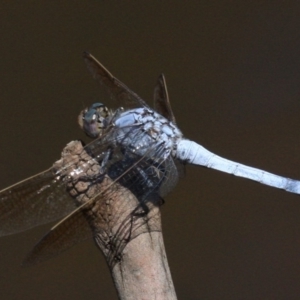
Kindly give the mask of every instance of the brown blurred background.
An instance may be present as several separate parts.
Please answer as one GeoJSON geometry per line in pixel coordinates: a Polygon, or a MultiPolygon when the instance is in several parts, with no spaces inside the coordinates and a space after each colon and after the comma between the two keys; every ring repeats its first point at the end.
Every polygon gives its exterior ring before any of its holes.
{"type": "MultiPolygon", "coordinates": [[[[84,1],[3,1],[0,5],[0,120],[1,124],[0,187],[5,187],[49,167],[60,156],[60,152],[67,142],[84,137],[77,125],[77,115],[83,107],[97,101],[110,102],[103,98],[100,87],[92,80],[80,58],[84,50],[90,51],[121,80],[148,101],[152,102],[153,87],[160,72],[165,72],[171,100],[178,124],[187,137],[198,142],[221,156],[292,178],[300,178],[300,1],[195,1],[84,1]]],[[[185,176],[175,190],[167,197],[163,210],[164,237],[173,278],[179,299],[191,300],[196,299],[300,299],[300,197],[215,171],[187,166],[185,176]]],[[[49,228],[51,224],[30,231],[0,239],[0,298],[5,300],[20,299],[57,299],[117,299],[108,269],[102,256],[91,241],[80,244],[58,257],[31,268],[21,268],[20,264],[24,256],[49,228]]]]}

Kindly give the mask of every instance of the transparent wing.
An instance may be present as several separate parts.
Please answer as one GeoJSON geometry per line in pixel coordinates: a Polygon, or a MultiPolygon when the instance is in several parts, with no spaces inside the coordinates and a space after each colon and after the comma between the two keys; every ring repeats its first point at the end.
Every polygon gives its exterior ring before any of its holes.
{"type": "MultiPolygon", "coordinates": [[[[66,191],[65,184],[54,174],[64,172],[59,170],[54,170],[51,168],[47,170],[19,182],[0,191],[0,236],[3,236],[25,231],[39,225],[45,224],[59,219],[67,215],[76,208],[74,201],[66,191]]],[[[104,154],[111,142],[108,136],[112,130],[108,130],[103,136],[103,141],[95,140],[85,147],[94,155],[104,154]]],[[[70,158],[68,166],[69,170],[76,169],[75,162],[70,158]]]]}
{"type": "MultiPolygon", "coordinates": [[[[19,182],[0,191],[0,236],[3,236],[25,231],[39,225],[45,224],[59,219],[67,215],[76,208],[74,201],[66,191],[65,183],[58,179],[55,173],[60,173],[59,169],[54,172],[53,168],[47,170],[19,182]]],[[[96,140],[86,147],[91,149],[98,148],[97,153],[101,153],[108,147],[108,137],[104,142],[100,143],[96,140]]],[[[76,168],[71,158],[68,167],[72,170],[72,164],[76,168]]],[[[107,131],[106,135],[111,133],[107,131]]]]}
{"type": "MultiPolygon", "coordinates": [[[[113,257],[125,247],[128,234],[133,238],[145,230],[142,224],[151,224],[155,214],[148,208],[143,203],[160,203],[162,197],[174,187],[178,178],[177,169],[171,157],[162,158],[165,150],[162,144],[158,145],[154,142],[146,147],[144,156],[137,155],[132,150],[122,146],[128,137],[134,142],[145,137],[145,133],[138,127],[130,126],[121,134],[125,127],[121,128],[111,127],[102,136],[81,149],[80,154],[84,153],[94,161],[101,166],[101,174],[92,179],[91,187],[97,187],[89,195],[88,205],[78,209],[82,202],[73,200],[67,192],[68,182],[64,181],[62,174],[66,173],[66,176],[72,178],[69,174],[79,172],[77,179],[82,177],[85,183],[89,177],[89,172],[83,174],[77,160],[69,148],[61,154],[66,164],[58,170],[56,166],[5,189],[0,192],[0,235],[7,235],[26,230],[38,225],[53,221],[72,213],[50,232],[33,250],[24,264],[32,264],[49,258],[67,249],[76,243],[89,237],[95,233],[96,224],[102,217],[90,215],[91,208],[106,203],[108,199],[118,198],[123,200],[131,196],[136,198],[136,206],[126,210],[126,201],[120,202],[120,209],[124,207],[123,219],[118,228],[114,228],[111,233],[107,233],[113,243],[119,244],[112,256],[113,257]],[[108,188],[101,186],[103,175],[113,182],[108,188]],[[144,214],[143,218],[135,218],[133,212],[146,210],[150,212],[144,214]],[[123,190],[118,194],[116,190],[123,190]],[[135,226],[132,226],[133,218],[135,226]],[[127,192],[123,192],[124,188],[127,192]]],[[[155,230],[154,225],[146,227],[155,230]]],[[[116,211],[116,218],[120,215],[116,211]]]]}
{"type": "Polygon", "coordinates": [[[144,100],[131,90],[123,83],[111,74],[97,59],[88,52],[84,52],[83,55],[84,60],[88,68],[94,79],[96,79],[102,85],[105,87],[110,97],[115,99],[127,107],[148,107],[144,100]]]}
{"type": "Polygon", "coordinates": [[[56,230],[50,230],[48,234],[43,237],[26,257],[23,262],[24,267],[42,262],[62,253],[70,248],[74,245],[89,238],[92,238],[92,231],[89,224],[87,220],[81,211],[76,212],[76,216],[69,219],[65,222],[56,230]]]}
{"type": "MultiPolygon", "coordinates": [[[[94,180],[86,192],[86,197],[82,195],[77,200],[80,206],[56,225],[50,231],[35,247],[26,259],[24,264],[33,264],[47,259],[67,249],[79,241],[93,234],[96,239],[100,239],[105,251],[109,251],[109,263],[113,263],[129,241],[145,231],[157,231],[156,224],[157,210],[152,209],[161,203],[161,197],[172,189],[177,181],[178,176],[173,160],[169,155],[166,159],[153,159],[160,152],[164,151],[163,146],[154,148],[150,147],[143,157],[127,151],[119,147],[115,147],[112,157],[105,165],[106,173],[101,180],[94,180]],[[117,201],[118,204],[110,205],[111,201],[117,201]],[[134,198],[133,202],[128,200],[134,198]]],[[[93,152],[94,148],[85,146],[84,151],[89,150],[99,158],[99,152],[93,152]]],[[[87,181],[87,175],[82,174],[83,180],[87,181]]]]}
{"type": "MultiPolygon", "coordinates": [[[[74,201],[66,191],[66,185],[55,175],[65,171],[61,170],[55,170],[51,168],[8,187],[0,191],[0,236],[3,236],[25,231],[39,225],[45,224],[59,219],[67,215],[76,208],[74,201]]],[[[108,129],[101,139],[95,140],[86,146],[86,150],[90,152],[93,156],[98,156],[101,160],[101,155],[105,155],[108,147],[112,147],[112,142],[109,137],[113,130],[108,129]]],[[[68,165],[69,170],[76,169],[75,162],[70,158],[68,165]]]]}
{"type": "Polygon", "coordinates": [[[156,86],[154,90],[154,107],[156,111],[167,119],[175,124],[176,124],[175,116],[174,115],[171,106],[168,94],[166,82],[165,77],[162,73],[158,78],[156,86]]]}
{"type": "Polygon", "coordinates": [[[63,183],[55,179],[51,168],[49,169],[0,191],[0,236],[3,236],[27,230],[38,225],[44,224],[58,219],[64,216],[74,209],[75,205],[69,195],[65,192],[65,188],[63,183]]]}

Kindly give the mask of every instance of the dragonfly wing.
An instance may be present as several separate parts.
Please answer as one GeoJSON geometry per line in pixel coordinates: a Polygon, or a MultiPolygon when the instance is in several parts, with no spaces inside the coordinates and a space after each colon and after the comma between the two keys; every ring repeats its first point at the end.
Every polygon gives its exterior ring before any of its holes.
{"type": "Polygon", "coordinates": [[[78,211],[72,218],[69,218],[59,226],[50,230],[36,245],[23,261],[23,265],[26,266],[33,265],[49,259],[67,250],[74,245],[79,242],[87,239],[92,237],[92,231],[82,211],[78,211]]]}
{"type": "Polygon", "coordinates": [[[123,83],[111,74],[94,56],[87,52],[84,52],[83,55],[84,60],[88,68],[94,79],[96,79],[102,85],[105,87],[111,98],[113,98],[129,107],[139,107],[141,106],[148,107],[144,100],[131,90],[123,83]]]}
{"type": "Polygon", "coordinates": [[[166,82],[165,78],[163,74],[161,74],[158,79],[157,82],[156,86],[154,90],[154,107],[156,111],[167,119],[175,124],[176,124],[175,116],[174,115],[171,106],[168,94],[166,82]]]}
{"type": "Polygon", "coordinates": [[[0,192],[0,236],[3,236],[27,230],[38,225],[44,224],[58,219],[64,216],[74,209],[75,205],[69,195],[66,193],[64,184],[60,181],[55,179],[51,168],[45,171],[24,180],[5,189],[0,192]]]}
{"type": "MultiPolygon", "coordinates": [[[[0,236],[3,236],[25,231],[36,226],[48,223],[59,219],[67,215],[77,207],[74,201],[67,192],[65,183],[58,179],[54,173],[58,171],[51,168],[24,180],[0,191],[0,236]]],[[[90,147],[94,149],[92,152],[102,153],[108,146],[108,141],[100,143],[100,139],[92,142],[90,147]]],[[[69,170],[76,169],[75,162],[70,158],[68,165],[69,170]]]]}
{"type": "Polygon", "coordinates": [[[49,259],[67,250],[77,243],[93,236],[97,241],[97,245],[103,247],[103,250],[112,252],[108,254],[110,263],[112,263],[114,257],[123,250],[128,242],[128,237],[133,238],[147,230],[141,230],[138,225],[133,229],[133,213],[138,205],[138,200],[129,192],[122,188],[122,195],[119,185],[116,189],[116,184],[109,186],[109,191],[102,187],[109,183],[103,183],[97,187],[94,186],[96,194],[94,198],[86,205],[76,210],[53,227],[37,244],[25,259],[22,264],[27,266],[39,263],[49,259]],[[109,206],[108,201],[118,201],[118,205],[109,206]],[[112,207],[118,209],[112,212],[112,207]],[[133,202],[133,206],[128,205],[133,202]]]}
{"type": "MultiPolygon", "coordinates": [[[[172,187],[176,173],[174,173],[171,156],[166,159],[153,158],[157,151],[164,151],[163,145],[155,148],[150,146],[148,153],[142,157],[119,147],[114,147],[111,157],[102,168],[106,174],[99,175],[98,171],[93,174],[97,163],[101,166],[102,162],[98,152],[94,156],[87,157],[86,153],[94,149],[86,146],[80,154],[87,162],[93,160],[93,167],[80,177],[76,177],[76,183],[69,182],[68,185],[79,186],[88,182],[90,175],[91,180],[85,193],[78,193],[76,199],[78,207],[56,225],[50,231],[36,246],[27,258],[24,264],[33,264],[49,258],[63,251],[92,234],[97,242],[104,251],[109,251],[109,263],[113,263],[129,241],[145,231],[156,231],[157,208],[161,203],[160,195],[164,193],[172,187]]],[[[65,151],[71,155],[70,151],[65,151]]]]}

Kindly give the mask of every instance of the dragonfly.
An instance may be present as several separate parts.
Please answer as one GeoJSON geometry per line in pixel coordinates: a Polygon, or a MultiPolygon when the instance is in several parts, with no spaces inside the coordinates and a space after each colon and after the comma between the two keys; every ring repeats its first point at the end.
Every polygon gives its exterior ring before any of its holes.
{"type": "MultiPolygon", "coordinates": [[[[248,179],[293,193],[300,194],[300,181],[277,175],[220,157],[193,141],[186,139],[178,127],[170,102],[165,78],[163,74],[159,76],[154,91],[154,108],[150,107],[144,100],[113,75],[90,53],[84,52],[83,58],[91,74],[107,91],[110,97],[116,100],[120,107],[115,110],[111,110],[101,103],[95,103],[81,112],[78,118],[79,126],[93,140],[85,146],[79,141],[72,141],[64,148],[61,158],[48,169],[0,191],[0,236],[14,234],[56,220],[60,220],[33,249],[25,260],[25,264],[33,264],[49,258],[67,249],[83,239],[95,236],[95,222],[106,224],[111,222],[104,218],[99,221],[102,209],[108,209],[110,199],[121,199],[117,206],[128,216],[113,230],[108,226],[102,238],[103,251],[111,251],[110,263],[115,262],[128,242],[143,232],[141,223],[148,223],[148,230],[155,230],[155,214],[153,208],[163,203],[163,197],[174,188],[180,176],[180,170],[184,164],[198,165],[248,179]],[[127,196],[136,198],[135,206],[128,209],[124,200],[127,196]],[[119,241],[114,249],[110,246],[119,241]],[[100,214],[95,214],[98,209],[100,214]]],[[[119,210],[111,213],[118,216],[119,210]]]]}

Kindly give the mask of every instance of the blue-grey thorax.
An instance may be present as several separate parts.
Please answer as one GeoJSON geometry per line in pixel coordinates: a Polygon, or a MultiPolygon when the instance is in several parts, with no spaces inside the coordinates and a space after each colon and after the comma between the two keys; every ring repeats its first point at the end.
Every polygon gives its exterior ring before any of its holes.
{"type": "Polygon", "coordinates": [[[159,114],[152,110],[147,108],[138,108],[123,112],[113,121],[118,130],[115,131],[114,138],[115,140],[120,142],[125,147],[129,147],[130,150],[141,156],[147,154],[151,147],[151,155],[161,158],[165,158],[169,156],[176,147],[177,142],[182,139],[182,133],[174,124],[159,114]],[[157,148],[157,151],[152,150],[157,148]]]}

